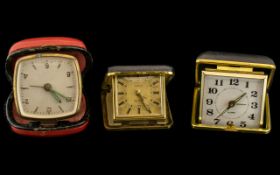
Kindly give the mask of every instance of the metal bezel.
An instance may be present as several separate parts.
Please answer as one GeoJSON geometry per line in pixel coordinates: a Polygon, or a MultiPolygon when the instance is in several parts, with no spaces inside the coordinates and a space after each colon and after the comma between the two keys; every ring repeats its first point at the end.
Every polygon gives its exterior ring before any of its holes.
{"type": "Polygon", "coordinates": [[[15,99],[15,103],[17,111],[23,118],[31,119],[36,120],[59,120],[61,119],[70,117],[74,115],[80,110],[82,94],[82,85],[81,74],[79,64],[77,60],[74,56],[66,54],[52,53],[41,53],[39,54],[35,54],[24,56],[18,59],[18,60],[15,65],[13,81],[13,91],[15,99]],[[18,97],[18,80],[17,82],[18,74],[18,69],[20,64],[25,61],[40,58],[44,58],[46,57],[58,57],[64,59],[68,59],[73,60],[75,67],[75,71],[77,78],[77,84],[78,86],[76,92],[78,95],[78,100],[76,101],[75,108],[70,112],[65,114],[52,115],[52,118],[47,115],[44,116],[35,114],[29,114],[24,112],[18,97]]]}

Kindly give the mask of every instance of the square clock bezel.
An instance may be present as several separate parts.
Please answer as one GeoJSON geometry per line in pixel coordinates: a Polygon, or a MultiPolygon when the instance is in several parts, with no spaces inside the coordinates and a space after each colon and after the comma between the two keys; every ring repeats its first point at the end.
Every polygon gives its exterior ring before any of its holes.
{"type": "Polygon", "coordinates": [[[82,84],[80,68],[79,64],[77,60],[74,56],[66,54],[56,53],[42,53],[38,54],[33,54],[24,56],[19,58],[15,64],[13,82],[13,90],[15,101],[16,110],[20,116],[27,119],[38,120],[59,120],[70,117],[76,114],[80,110],[82,97],[82,84]],[[77,100],[74,105],[75,107],[72,111],[65,114],[52,115],[54,116],[49,118],[45,115],[30,114],[25,112],[20,101],[19,94],[18,89],[19,91],[20,86],[17,79],[18,79],[19,73],[19,68],[20,64],[28,60],[31,60],[40,58],[44,58],[46,57],[58,57],[63,59],[67,59],[73,61],[76,72],[77,82],[78,88],[77,86],[76,92],[78,95],[77,100]]]}

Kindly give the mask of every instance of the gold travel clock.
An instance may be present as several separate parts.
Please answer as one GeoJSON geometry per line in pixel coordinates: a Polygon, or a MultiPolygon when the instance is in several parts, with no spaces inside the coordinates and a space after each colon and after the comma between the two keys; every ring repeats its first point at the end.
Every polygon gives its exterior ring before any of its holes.
{"type": "Polygon", "coordinates": [[[104,125],[106,129],[146,129],[169,128],[173,122],[166,94],[166,84],[170,81],[174,74],[172,68],[168,66],[115,66],[109,68],[103,84],[102,98],[103,110],[104,125]]]}
{"type": "Polygon", "coordinates": [[[270,88],[276,67],[273,61],[269,58],[265,56],[241,54],[218,52],[205,52],[198,56],[196,60],[195,85],[193,102],[192,123],[193,128],[243,132],[262,133],[269,133],[271,129],[271,123],[269,97],[268,93],[270,88]]]}

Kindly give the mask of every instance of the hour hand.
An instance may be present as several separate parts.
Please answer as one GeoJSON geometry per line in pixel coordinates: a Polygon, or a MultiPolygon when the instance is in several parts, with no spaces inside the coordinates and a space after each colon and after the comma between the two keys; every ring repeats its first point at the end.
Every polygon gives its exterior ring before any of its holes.
{"type": "Polygon", "coordinates": [[[30,85],[30,87],[41,88],[43,88],[45,91],[50,92],[51,96],[59,103],[61,103],[62,102],[58,95],[52,90],[52,88],[51,84],[48,83],[43,86],[35,85],[30,85]]]}
{"type": "Polygon", "coordinates": [[[152,113],[150,107],[145,103],[145,99],[144,99],[143,95],[142,95],[140,90],[136,90],[136,94],[139,98],[140,96],[141,101],[146,109],[149,113],[152,113]]]}
{"type": "Polygon", "coordinates": [[[49,83],[44,84],[43,86],[37,85],[30,85],[30,87],[41,88],[42,88],[46,91],[48,91],[48,92],[52,90],[52,85],[49,83]]]}
{"type": "Polygon", "coordinates": [[[30,85],[30,87],[43,88],[44,88],[44,86],[32,85],[30,85]]]}

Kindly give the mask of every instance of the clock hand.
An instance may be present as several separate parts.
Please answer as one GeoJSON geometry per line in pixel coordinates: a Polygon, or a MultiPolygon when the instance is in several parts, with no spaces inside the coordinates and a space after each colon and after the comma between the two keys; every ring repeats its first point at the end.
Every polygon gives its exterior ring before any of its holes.
{"type": "Polygon", "coordinates": [[[52,85],[50,83],[46,83],[44,86],[32,85],[29,87],[33,87],[42,88],[49,92],[52,92],[59,96],[60,96],[66,99],[70,97],[67,97],[61,93],[53,89],[52,85]]]}
{"type": "Polygon", "coordinates": [[[32,85],[29,87],[43,88],[45,91],[50,92],[50,93],[55,100],[59,103],[61,103],[62,102],[58,95],[52,91],[52,87],[51,84],[47,83],[45,84],[43,85],[45,86],[32,85]]]}
{"type": "Polygon", "coordinates": [[[244,93],[236,99],[234,101],[234,105],[236,105],[236,103],[242,99],[246,94],[247,93],[244,93]]]}
{"type": "Polygon", "coordinates": [[[223,110],[224,111],[220,113],[215,119],[216,119],[223,115],[223,114],[229,110],[229,107],[227,107],[227,108],[223,110]]]}
{"type": "Polygon", "coordinates": [[[55,90],[52,89],[51,91],[59,96],[60,96],[65,99],[69,99],[69,97],[67,97],[59,92],[55,90]]]}
{"type": "Polygon", "coordinates": [[[30,86],[30,87],[43,88],[45,87],[43,86],[31,85],[30,86]]]}
{"type": "Polygon", "coordinates": [[[58,103],[61,103],[62,102],[60,98],[54,93],[50,91],[51,95],[55,98],[58,103]]]}
{"type": "Polygon", "coordinates": [[[142,95],[140,90],[138,90],[140,89],[136,90],[136,94],[139,98],[140,96],[141,101],[146,109],[147,111],[151,113],[151,110],[145,102],[144,99],[143,95],[142,95]]]}
{"type": "Polygon", "coordinates": [[[35,85],[30,85],[30,87],[42,88],[46,91],[48,91],[48,92],[52,90],[52,85],[49,83],[44,84],[43,86],[35,85]]]}
{"type": "Polygon", "coordinates": [[[216,119],[220,117],[221,116],[231,108],[233,108],[236,104],[236,103],[242,99],[247,93],[244,93],[238,97],[234,100],[229,101],[227,108],[226,108],[222,111],[223,112],[219,114],[216,118],[216,119]]]}

